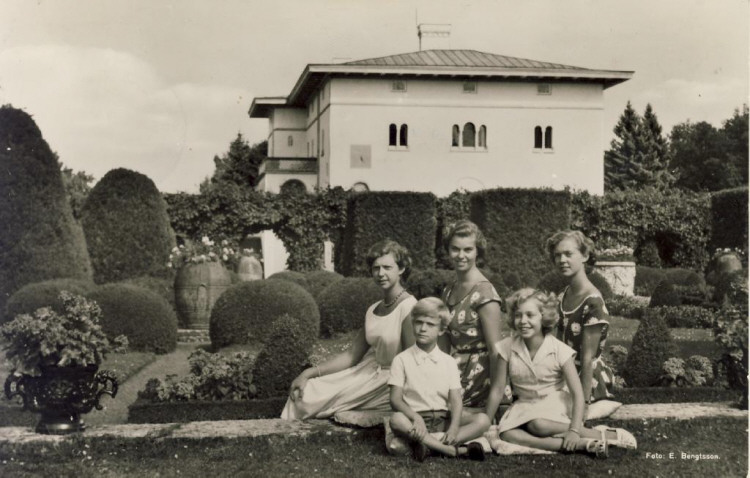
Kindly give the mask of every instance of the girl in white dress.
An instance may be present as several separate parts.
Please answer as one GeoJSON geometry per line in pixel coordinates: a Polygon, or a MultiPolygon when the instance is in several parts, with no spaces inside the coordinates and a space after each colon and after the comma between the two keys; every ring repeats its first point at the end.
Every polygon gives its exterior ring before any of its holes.
{"type": "Polygon", "coordinates": [[[520,445],[552,451],[583,451],[599,457],[607,457],[609,444],[634,449],[636,445],[635,438],[623,429],[609,430],[590,429],[583,426],[584,403],[582,386],[574,364],[575,351],[557,339],[552,332],[558,320],[556,296],[532,289],[523,289],[514,293],[507,301],[510,323],[516,334],[497,343],[496,348],[499,355],[498,366],[494,369],[497,375],[487,403],[487,416],[494,416],[503,394],[503,385],[509,376],[513,393],[519,397],[504,414],[498,426],[498,431],[502,440],[520,445]]]}
{"type": "Polygon", "coordinates": [[[410,272],[411,260],[406,249],[394,241],[386,240],[375,244],[368,253],[367,262],[373,278],[383,291],[383,299],[370,306],[365,315],[364,327],[357,333],[350,348],[319,365],[305,370],[291,383],[288,400],[281,415],[282,419],[328,418],[340,411],[357,410],[390,411],[388,379],[390,366],[394,356],[415,343],[410,317],[410,312],[417,300],[405,290],[403,283],[410,272]]]}

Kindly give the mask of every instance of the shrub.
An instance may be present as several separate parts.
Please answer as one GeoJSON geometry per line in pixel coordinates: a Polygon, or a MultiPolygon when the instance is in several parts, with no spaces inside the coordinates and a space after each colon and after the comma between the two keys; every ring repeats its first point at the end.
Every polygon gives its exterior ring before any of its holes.
{"type": "Polygon", "coordinates": [[[740,287],[747,277],[747,272],[743,270],[725,274],[721,274],[717,279],[712,298],[715,303],[722,304],[733,289],[740,287]]]}
{"type": "Polygon", "coordinates": [[[269,334],[269,339],[264,347],[258,355],[253,373],[254,383],[257,388],[258,398],[266,398],[283,396],[287,395],[290,384],[299,373],[309,365],[309,355],[316,338],[294,317],[287,315],[283,315],[274,321],[269,334]]]}
{"type": "Polygon", "coordinates": [[[673,357],[666,360],[662,366],[663,373],[660,380],[662,385],[672,387],[700,387],[710,385],[713,380],[713,373],[711,361],[707,358],[702,356],[694,355],[686,361],[680,358],[673,357]]]}
{"type": "Polygon", "coordinates": [[[604,361],[612,370],[615,376],[622,376],[627,361],[628,351],[625,347],[618,345],[612,345],[605,352],[604,361]]]}
{"type": "Polygon", "coordinates": [[[58,313],[63,313],[63,303],[59,297],[61,291],[65,290],[75,295],[87,297],[95,287],[93,282],[76,279],[54,279],[25,285],[13,294],[7,301],[3,318],[3,322],[8,322],[12,320],[18,315],[23,313],[30,314],[42,307],[51,307],[58,313]]]}
{"type": "MultiPolygon", "coordinates": [[[[553,270],[544,275],[540,280],[536,286],[536,288],[557,294],[561,294],[567,285],[567,283],[564,277],[556,271],[553,270]]],[[[604,277],[597,272],[593,271],[587,274],[588,278],[591,282],[600,292],[605,302],[614,296],[611,288],[604,277]]]]}
{"type": "Polygon", "coordinates": [[[634,252],[637,264],[642,266],[652,268],[662,268],[662,262],[659,253],[659,248],[654,240],[647,240],[642,243],[634,252]]]}
{"type": "Polygon", "coordinates": [[[680,296],[676,290],[675,286],[669,279],[663,279],[657,286],[652,293],[649,307],[663,307],[661,306],[675,307],[681,305],[682,301],[680,296]]]}
{"type": "Polygon", "coordinates": [[[256,388],[253,384],[253,376],[252,372],[254,365],[253,357],[246,351],[229,356],[218,353],[210,353],[199,348],[189,356],[190,373],[186,376],[168,375],[163,381],[157,378],[150,379],[146,384],[144,390],[138,392],[138,398],[152,402],[168,402],[192,400],[245,400],[256,397],[256,388]]]}
{"type": "Polygon", "coordinates": [[[742,283],[734,284],[727,295],[725,302],[715,323],[714,330],[715,341],[722,347],[722,354],[718,364],[724,368],[728,383],[732,389],[741,391],[740,404],[742,408],[747,409],[748,405],[748,291],[747,281],[745,279],[742,283]]]}
{"type": "Polygon", "coordinates": [[[139,173],[121,168],[109,171],[92,189],[82,211],[82,223],[88,245],[96,283],[115,282],[142,276],[171,277],[171,272],[166,264],[175,242],[174,235],[169,224],[165,203],[152,180],[139,173]]]}
{"type": "Polygon", "coordinates": [[[631,319],[639,319],[642,317],[644,309],[648,306],[648,302],[644,302],[635,297],[621,296],[612,296],[606,303],[607,310],[611,316],[619,316],[631,319]]]}
{"type": "Polygon", "coordinates": [[[706,285],[702,275],[690,270],[675,268],[670,269],[664,269],[665,279],[662,280],[652,294],[651,307],[660,306],[695,305],[703,304],[706,300],[706,285]]]}
{"type": "Polygon", "coordinates": [[[91,281],[91,266],[83,233],[80,226],[74,219],[66,197],[58,161],[31,116],[23,111],[7,105],[0,107],[0,169],[4,172],[0,176],[0,222],[2,226],[0,234],[0,311],[4,310],[8,297],[24,285],[58,278],[72,278],[91,281]]]}
{"type": "Polygon", "coordinates": [[[440,297],[444,288],[455,280],[455,275],[453,271],[442,269],[427,269],[425,270],[413,270],[406,283],[406,287],[417,299],[421,299],[425,297],[440,297]]]}
{"type": "Polygon", "coordinates": [[[305,276],[309,285],[309,289],[314,298],[318,297],[322,291],[330,285],[343,279],[342,275],[335,272],[324,270],[317,270],[306,273],[305,276]]]}
{"type": "Polygon", "coordinates": [[[166,279],[148,276],[142,276],[123,281],[123,283],[149,290],[156,293],[168,302],[171,308],[176,311],[175,302],[174,279],[166,279]]]}
{"type": "Polygon", "coordinates": [[[400,192],[367,192],[353,195],[348,202],[348,219],[344,235],[343,251],[338,257],[337,269],[347,275],[369,276],[365,258],[370,247],[378,241],[389,238],[407,248],[411,254],[413,267],[425,269],[434,267],[435,261],[436,201],[435,196],[430,193],[400,192]]]}
{"type": "Polygon", "coordinates": [[[274,319],[286,313],[297,319],[314,336],[318,335],[320,327],[320,316],[316,302],[304,288],[292,282],[284,280],[256,280],[233,285],[221,295],[214,305],[210,316],[209,331],[212,347],[218,349],[233,344],[242,344],[257,340],[266,342],[274,319]]]}
{"type": "Polygon", "coordinates": [[[281,271],[273,274],[266,279],[271,280],[286,280],[294,283],[302,287],[307,291],[311,293],[312,292],[308,281],[305,274],[295,271],[291,271],[287,270],[285,271],[281,271]]]}
{"type": "Polygon", "coordinates": [[[522,275],[533,275],[540,277],[550,269],[549,257],[545,249],[545,240],[558,230],[570,228],[570,194],[566,192],[538,189],[494,189],[473,193],[470,198],[471,220],[477,224],[487,239],[486,267],[494,271],[515,271],[522,275]]]}
{"type": "Polygon", "coordinates": [[[108,337],[112,338],[122,334],[128,338],[131,349],[135,351],[151,352],[162,354],[175,350],[177,339],[177,319],[174,311],[166,300],[155,292],[132,285],[117,283],[100,286],[91,293],[90,297],[98,303],[102,310],[102,327],[108,337]]]}
{"type": "Polygon", "coordinates": [[[662,364],[670,357],[677,355],[676,348],[668,328],[661,316],[657,314],[651,309],[647,309],[633,338],[632,343],[622,375],[630,387],[654,386],[658,383],[662,374],[662,364]]]}
{"type": "Polygon", "coordinates": [[[382,291],[371,279],[359,278],[344,278],[344,279],[327,287],[318,298],[320,314],[321,332],[321,337],[330,337],[338,333],[348,332],[363,327],[365,314],[369,306],[382,298],[382,291]]]}
{"type": "Polygon", "coordinates": [[[634,289],[635,295],[642,296],[651,296],[658,284],[666,278],[666,276],[663,270],[658,268],[643,266],[636,266],[636,273],[634,289]]]}
{"type": "Polygon", "coordinates": [[[680,306],[665,306],[655,307],[651,309],[653,314],[659,315],[664,320],[668,327],[677,328],[712,328],[715,321],[715,312],[709,309],[697,306],[682,305],[680,306]]]}
{"type": "Polygon", "coordinates": [[[712,250],[718,248],[746,248],[748,243],[748,186],[715,192],[710,195],[711,218],[712,222],[711,246],[712,250]]]}

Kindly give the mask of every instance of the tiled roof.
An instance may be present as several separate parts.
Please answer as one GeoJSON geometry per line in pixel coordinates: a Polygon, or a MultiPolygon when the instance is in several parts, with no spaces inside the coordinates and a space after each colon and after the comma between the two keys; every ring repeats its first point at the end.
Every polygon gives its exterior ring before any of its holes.
{"type": "Polygon", "coordinates": [[[354,61],[343,63],[347,65],[376,66],[414,66],[437,67],[463,67],[514,68],[535,69],[587,70],[585,68],[513,57],[470,50],[426,50],[414,52],[354,61]]]}

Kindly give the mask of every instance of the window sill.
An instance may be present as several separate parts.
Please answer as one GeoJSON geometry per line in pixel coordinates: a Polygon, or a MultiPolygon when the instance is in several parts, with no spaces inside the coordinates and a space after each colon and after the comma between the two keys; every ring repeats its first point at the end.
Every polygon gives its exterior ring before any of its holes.
{"type": "Polygon", "coordinates": [[[533,153],[538,154],[554,154],[554,149],[550,148],[543,148],[545,149],[539,148],[534,148],[533,151],[533,153]]]}
{"type": "Polygon", "coordinates": [[[458,152],[479,153],[487,153],[488,149],[484,147],[458,147],[452,146],[450,150],[452,152],[458,152]]]}
{"type": "Polygon", "coordinates": [[[409,150],[408,146],[389,146],[388,149],[389,151],[404,152],[408,152],[409,150]]]}

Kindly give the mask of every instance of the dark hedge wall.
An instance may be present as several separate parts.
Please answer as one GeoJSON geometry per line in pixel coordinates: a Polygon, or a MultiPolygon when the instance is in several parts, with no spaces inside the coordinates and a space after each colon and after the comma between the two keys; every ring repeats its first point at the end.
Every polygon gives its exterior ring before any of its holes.
{"type": "Polygon", "coordinates": [[[347,276],[357,275],[362,276],[370,275],[365,260],[368,249],[378,241],[389,238],[398,242],[409,250],[415,268],[433,268],[435,263],[436,199],[432,193],[398,192],[368,192],[353,195],[348,202],[348,219],[344,235],[344,241],[342,253],[337,262],[337,269],[347,276]]]}
{"type": "Polygon", "coordinates": [[[710,201],[712,224],[711,248],[733,248],[746,249],[748,242],[748,187],[744,187],[715,192],[711,194],[710,201]]]}
{"type": "Polygon", "coordinates": [[[494,271],[503,273],[514,272],[530,274],[538,278],[550,270],[551,265],[544,247],[546,239],[556,231],[570,228],[570,196],[569,192],[544,189],[494,189],[473,193],[470,200],[471,220],[477,224],[486,237],[488,244],[486,255],[486,265],[494,271]]]}

